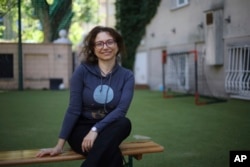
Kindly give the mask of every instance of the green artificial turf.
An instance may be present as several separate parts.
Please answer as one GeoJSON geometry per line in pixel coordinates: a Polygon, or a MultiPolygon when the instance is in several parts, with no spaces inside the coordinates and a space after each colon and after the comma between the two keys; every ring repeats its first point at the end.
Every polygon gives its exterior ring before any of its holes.
{"type": "MultiPolygon", "coordinates": [[[[130,137],[126,140],[134,140],[133,135],[140,135],[150,137],[156,142],[164,146],[166,150],[162,153],[150,154],[144,155],[141,161],[134,160],[134,167],[229,167],[229,150],[250,150],[250,101],[232,99],[227,102],[200,106],[196,106],[194,102],[194,97],[191,96],[166,99],[162,98],[162,92],[142,90],[136,90],[128,115],[132,122],[133,128],[130,137]]],[[[55,145],[62,121],[65,112],[68,104],[69,92],[65,91],[5,91],[0,92],[0,150],[13,150],[51,147],[55,145]]],[[[28,165],[34,167],[69,167],[80,166],[81,161],[66,162],[46,164],[28,165]]]]}

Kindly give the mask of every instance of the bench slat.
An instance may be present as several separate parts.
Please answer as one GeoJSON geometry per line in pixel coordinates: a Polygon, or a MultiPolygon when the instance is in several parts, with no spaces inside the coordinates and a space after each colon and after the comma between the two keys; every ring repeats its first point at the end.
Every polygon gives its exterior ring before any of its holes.
{"type": "Polygon", "coordinates": [[[152,141],[144,141],[142,142],[138,142],[122,143],[120,146],[121,152],[122,150],[123,155],[136,155],[150,153],[162,152],[165,149],[162,146],[152,141]]]}
{"type": "Polygon", "coordinates": [[[47,156],[40,158],[35,157],[36,155],[40,150],[41,149],[36,149],[32,150],[22,150],[14,151],[0,152],[0,166],[5,165],[31,164],[38,163],[43,163],[54,162],[65,161],[76,160],[85,159],[85,157],[79,154],[78,154],[71,150],[68,150],[61,154],[56,156],[50,157],[52,156],[47,156]]]}
{"type": "MultiPolygon", "coordinates": [[[[53,157],[49,156],[47,156],[40,158],[35,157],[35,155],[41,150],[39,149],[34,149],[30,150],[26,150],[8,151],[0,151],[0,166],[15,165],[22,165],[27,164],[42,163],[55,162],[64,161],[77,160],[84,159],[87,158],[83,156],[79,154],[78,154],[71,150],[66,150],[61,154],[53,157]]],[[[164,147],[152,141],[145,141],[141,142],[125,142],[120,145],[121,150],[123,155],[126,156],[132,156],[139,160],[140,159],[141,159],[143,154],[152,153],[162,152],[164,149],[164,147]]]]}

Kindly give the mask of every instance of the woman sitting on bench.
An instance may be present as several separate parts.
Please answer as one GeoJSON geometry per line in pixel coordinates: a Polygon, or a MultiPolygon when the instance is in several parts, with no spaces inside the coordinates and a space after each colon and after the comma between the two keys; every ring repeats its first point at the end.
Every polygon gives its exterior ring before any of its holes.
{"type": "Polygon", "coordinates": [[[123,159],[119,146],[122,141],[130,134],[131,128],[131,123],[129,119],[125,117],[133,97],[134,89],[134,75],[131,71],[122,67],[118,64],[119,54],[125,55],[125,49],[122,37],[113,28],[97,26],[90,31],[84,41],[84,46],[82,51],[85,57],[83,61],[74,72],[70,84],[70,99],[68,108],[66,113],[64,119],[57,145],[53,148],[43,150],[38,153],[36,157],[41,157],[48,155],[54,156],[60,154],[62,151],[66,141],[67,141],[74,151],[86,156],[86,160],[82,163],[81,167],[122,167],[123,159]]]}

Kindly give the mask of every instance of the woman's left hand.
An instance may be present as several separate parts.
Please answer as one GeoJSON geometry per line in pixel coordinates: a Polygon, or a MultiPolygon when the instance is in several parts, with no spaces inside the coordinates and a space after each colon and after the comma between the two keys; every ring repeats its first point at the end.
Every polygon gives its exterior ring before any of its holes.
{"type": "Polygon", "coordinates": [[[84,138],[82,142],[82,148],[83,152],[89,152],[93,145],[95,140],[97,137],[98,133],[93,131],[90,131],[84,138]]]}

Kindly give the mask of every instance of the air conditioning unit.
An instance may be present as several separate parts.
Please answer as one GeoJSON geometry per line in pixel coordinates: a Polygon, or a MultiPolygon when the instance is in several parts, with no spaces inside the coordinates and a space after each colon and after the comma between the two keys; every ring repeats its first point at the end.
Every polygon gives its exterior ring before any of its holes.
{"type": "Polygon", "coordinates": [[[206,20],[205,32],[206,46],[206,64],[211,65],[223,65],[224,61],[224,55],[223,48],[224,50],[223,33],[223,9],[217,9],[215,10],[209,10],[205,12],[206,20]]]}

